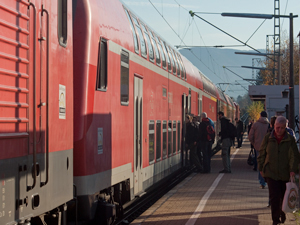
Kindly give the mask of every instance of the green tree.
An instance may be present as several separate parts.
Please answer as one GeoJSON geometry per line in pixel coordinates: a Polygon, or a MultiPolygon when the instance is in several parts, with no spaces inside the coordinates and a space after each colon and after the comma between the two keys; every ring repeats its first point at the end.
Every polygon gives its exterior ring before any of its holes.
{"type": "Polygon", "coordinates": [[[251,100],[248,93],[247,92],[244,96],[239,95],[236,100],[233,100],[239,105],[240,109],[240,117],[242,117],[247,113],[247,109],[250,104],[251,104],[251,100]]]}
{"type": "Polygon", "coordinates": [[[260,112],[264,110],[264,105],[263,103],[259,101],[254,101],[256,102],[252,102],[252,104],[247,108],[247,112],[248,112],[250,118],[253,119],[255,120],[253,121],[257,121],[258,120],[260,116],[260,112]]]}

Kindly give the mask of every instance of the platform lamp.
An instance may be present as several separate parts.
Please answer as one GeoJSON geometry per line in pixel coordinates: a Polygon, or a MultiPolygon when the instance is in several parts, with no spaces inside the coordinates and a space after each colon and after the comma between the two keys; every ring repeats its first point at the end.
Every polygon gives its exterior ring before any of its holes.
{"type": "Polygon", "coordinates": [[[255,18],[263,19],[282,18],[289,18],[290,24],[290,66],[289,87],[289,120],[290,128],[294,129],[295,125],[295,119],[294,113],[295,115],[294,108],[295,108],[294,103],[294,82],[293,53],[293,18],[295,18],[299,16],[297,15],[293,15],[293,12],[288,15],[281,15],[263,14],[243,13],[222,13],[221,16],[234,17],[255,18]]]}

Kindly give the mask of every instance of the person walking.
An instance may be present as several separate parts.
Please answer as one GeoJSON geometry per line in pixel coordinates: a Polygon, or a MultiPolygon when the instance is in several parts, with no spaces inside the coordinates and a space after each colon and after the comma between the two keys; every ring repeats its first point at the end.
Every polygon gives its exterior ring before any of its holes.
{"type": "Polygon", "coordinates": [[[274,129],[271,133],[267,133],[264,137],[259,151],[258,162],[258,167],[260,172],[262,176],[266,178],[269,190],[269,195],[271,207],[271,213],[272,217],[273,225],[284,223],[286,219],[286,214],[281,210],[282,203],[286,188],[286,184],[289,180],[294,178],[295,174],[298,170],[299,158],[299,154],[298,149],[296,143],[294,139],[286,130],[286,118],[282,116],[278,116],[276,119],[274,129]]]}
{"type": "MultiPolygon", "coordinates": [[[[260,147],[264,137],[266,134],[268,130],[269,126],[269,121],[267,117],[267,113],[264,111],[263,110],[260,114],[261,117],[260,117],[258,121],[253,124],[250,130],[248,138],[249,138],[249,140],[254,147],[255,151],[254,166],[253,170],[256,171],[257,171],[257,159],[259,152],[260,147]]],[[[260,185],[261,188],[264,189],[266,185],[266,183],[264,179],[261,175],[262,174],[258,173],[258,178],[260,185]]]]}
{"type": "Polygon", "coordinates": [[[227,119],[222,111],[221,111],[217,113],[220,120],[221,128],[219,135],[221,138],[222,147],[222,151],[221,155],[224,169],[218,172],[221,173],[231,173],[230,151],[231,143],[231,139],[229,135],[229,119],[227,119]]]}
{"type": "Polygon", "coordinates": [[[237,118],[235,118],[237,133],[237,148],[241,148],[242,144],[244,131],[243,132],[244,125],[242,121],[237,118]]]}
{"type": "Polygon", "coordinates": [[[199,126],[199,139],[201,144],[200,145],[200,151],[202,152],[203,158],[203,173],[210,173],[211,169],[211,165],[210,167],[211,161],[211,153],[212,145],[214,141],[214,130],[206,113],[204,111],[201,115],[202,120],[199,126]],[[213,130],[213,134],[211,136],[208,132],[208,128],[212,133],[213,130]]]}

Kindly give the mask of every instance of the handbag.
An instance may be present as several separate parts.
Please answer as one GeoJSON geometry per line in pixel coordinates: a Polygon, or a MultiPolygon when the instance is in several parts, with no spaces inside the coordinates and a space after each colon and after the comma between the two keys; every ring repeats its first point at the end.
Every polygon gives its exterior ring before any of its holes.
{"type": "Polygon", "coordinates": [[[255,154],[253,149],[251,149],[249,153],[249,155],[247,161],[248,165],[252,166],[254,163],[255,154]]]}
{"type": "Polygon", "coordinates": [[[295,178],[293,177],[294,178],[290,178],[290,182],[287,182],[286,185],[286,190],[284,196],[284,198],[282,204],[282,211],[286,212],[292,212],[296,210],[296,204],[298,200],[298,188],[295,182],[295,178]]]}

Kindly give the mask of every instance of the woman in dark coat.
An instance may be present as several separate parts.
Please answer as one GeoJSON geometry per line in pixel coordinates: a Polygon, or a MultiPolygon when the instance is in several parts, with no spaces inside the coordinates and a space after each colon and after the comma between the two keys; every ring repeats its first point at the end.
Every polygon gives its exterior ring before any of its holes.
{"type": "Polygon", "coordinates": [[[296,145],[295,140],[291,135],[286,132],[286,118],[282,116],[278,116],[276,119],[274,129],[271,133],[267,133],[262,142],[259,153],[258,162],[259,170],[261,174],[266,180],[268,185],[273,225],[276,225],[284,222],[286,219],[285,213],[281,210],[282,202],[286,188],[286,183],[289,181],[290,177],[294,177],[298,169],[299,159],[299,154],[298,149],[296,145]]]}

